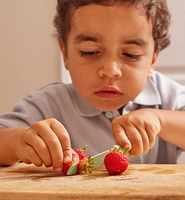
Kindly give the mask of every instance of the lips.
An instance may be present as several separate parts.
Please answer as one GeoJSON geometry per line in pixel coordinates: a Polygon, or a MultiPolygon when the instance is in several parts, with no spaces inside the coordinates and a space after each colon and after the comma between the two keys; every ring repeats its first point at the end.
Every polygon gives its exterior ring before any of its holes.
{"type": "Polygon", "coordinates": [[[115,88],[111,87],[106,87],[104,88],[103,88],[96,92],[95,93],[98,97],[105,98],[113,99],[116,98],[120,97],[122,93],[120,91],[115,88]]]}

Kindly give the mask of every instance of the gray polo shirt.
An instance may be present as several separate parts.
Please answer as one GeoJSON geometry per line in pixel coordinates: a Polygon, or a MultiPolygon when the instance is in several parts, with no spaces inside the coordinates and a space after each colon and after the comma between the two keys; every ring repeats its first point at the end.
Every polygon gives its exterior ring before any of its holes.
{"type": "MultiPolygon", "coordinates": [[[[64,84],[59,82],[50,84],[31,93],[17,102],[12,112],[6,113],[2,113],[0,116],[0,126],[13,128],[14,127],[27,127],[38,121],[50,118],[55,118],[63,124],[69,133],[71,140],[72,148],[79,148],[84,146],[87,144],[88,147],[87,152],[90,156],[110,148],[115,143],[111,129],[111,120],[120,115],[118,111],[116,110],[108,112],[103,112],[95,108],[85,100],[81,98],[73,86],[73,84],[64,84]]],[[[123,115],[134,110],[145,108],[151,108],[173,110],[185,110],[185,87],[173,81],[157,72],[154,72],[152,78],[148,79],[144,89],[135,99],[124,106],[122,113],[123,115]]],[[[145,156],[130,157],[130,163],[176,163],[178,152],[178,148],[173,145],[166,142],[158,137],[155,146],[145,156]]]]}

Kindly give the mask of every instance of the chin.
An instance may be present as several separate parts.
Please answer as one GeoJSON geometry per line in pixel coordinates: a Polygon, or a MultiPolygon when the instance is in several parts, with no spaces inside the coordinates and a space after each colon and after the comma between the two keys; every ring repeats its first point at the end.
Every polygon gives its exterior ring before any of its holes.
{"type": "Polygon", "coordinates": [[[113,100],[115,101],[109,100],[103,100],[105,101],[101,100],[102,101],[89,99],[88,100],[96,109],[107,112],[110,111],[118,110],[120,108],[124,105],[122,101],[121,102],[119,101],[113,100]]]}
{"type": "Polygon", "coordinates": [[[112,111],[119,109],[121,106],[117,106],[113,105],[115,106],[111,105],[94,105],[98,110],[105,111],[105,112],[112,111]]]}

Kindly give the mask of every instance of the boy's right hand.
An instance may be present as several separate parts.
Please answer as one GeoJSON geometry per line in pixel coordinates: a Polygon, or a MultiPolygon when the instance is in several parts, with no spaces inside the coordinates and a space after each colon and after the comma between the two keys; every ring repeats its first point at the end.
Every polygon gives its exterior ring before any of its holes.
{"type": "Polygon", "coordinates": [[[47,167],[52,167],[57,172],[61,172],[63,163],[64,162],[66,163],[72,161],[72,154],[73,150],[71,148],[70,138],[68,133],[64,126],[60,122],[55,119],[45,119],[47,120],[40,121],[35,123],[29,128],[24,131],[21,135],[20,140],[16,142],[14,151],[18,159],[28,164],[32,163],[36,166],[42,166],[43,164],[47,167]]]}

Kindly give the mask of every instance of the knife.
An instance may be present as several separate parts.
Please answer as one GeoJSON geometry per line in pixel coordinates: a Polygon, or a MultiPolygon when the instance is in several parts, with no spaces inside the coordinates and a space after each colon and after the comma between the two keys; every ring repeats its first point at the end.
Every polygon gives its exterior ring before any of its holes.
{"type": "MultiPolygon", "coordinates": [[[[116,149],[121,148],[121,146],[117,144],[112,147],[112,148],[102,152],[91,157],[92,161],[93,161],[92,168],[93,169],[95,169],[103,166],[104,164],[104,158],[106,154],[110,152],[115,150],[116,149]]],[[[77,173],[77,169],[78,163],[74,163],[76,164],[71,165],[69,169],[68,170],[67,175],[75,175],[77,173]]]]}

